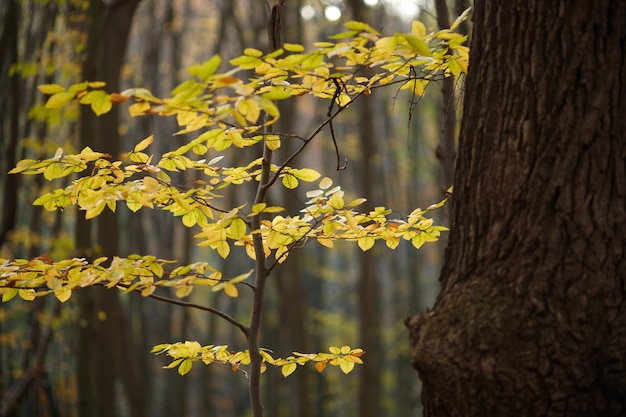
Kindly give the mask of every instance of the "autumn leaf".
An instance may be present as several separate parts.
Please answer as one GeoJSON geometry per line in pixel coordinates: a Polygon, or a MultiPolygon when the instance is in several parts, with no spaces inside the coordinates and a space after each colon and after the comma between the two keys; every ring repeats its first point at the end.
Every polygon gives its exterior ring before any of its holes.
{"type": "Polygon", "coordinates": [[[283,365],[281,368],[281,372],[284,377],[288,377],[290,375],[296,370],[297,366],[297,364],[293,362],[283,365]]]}
{"type": "Polygon", "coordinates": [[[44,108],[51,109],[57,109],[62,107],[73,100],[77,94],[73,92],[68,92],[62,91],[64,92],[59,92],[51,96],[47,101],[44,108]]]}

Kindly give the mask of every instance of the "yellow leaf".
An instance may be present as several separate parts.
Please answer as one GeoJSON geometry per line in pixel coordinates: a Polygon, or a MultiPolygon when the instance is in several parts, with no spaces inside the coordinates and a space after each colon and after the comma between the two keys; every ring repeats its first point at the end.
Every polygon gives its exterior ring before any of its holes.
{"type": "Polygon", "coordinates": [[[290,363],[283,365],[281,368],[281,372],[284,377],[288,377],[291,374],[296,370],[297,364],[295,363],[290,363]]]}
{"type": "Polygon", "coordinates": [[[246,224],[241,218],[237,217],[231,223],[229,227],[229,231],[232,239],[237,240],[241,239],[245,234],[246,232],[246,224]]]}
{"type": "Polygon", "coordinates": [[[319,185],[320,189],[324,190],[329,188],[331,187],[333,183],[332,179],[328,178],[329,177],[325,177],[320,181],[319,185]]]}
{"type": "Polygon", "coordinates": [[[426,235],[423,231],[411,240],[411,242],[416,249],[420,249],[426,242],[426,235]]]}
{"type": "Polygon", "coordinates": [[[296,177],[291,174],[285,174],[282,178],[282,183],[285,187],[289,189],[293,189],[297,188],[299,182],[296,178],[296,177]]]}
{"type": "Polygon", "coordinates": [[[61,86],[57,84],[46,84],[42,85],[39,85],[38,88],[41,93],[46,94],[54,94],[58,93],[63,92],[65,91],[64,87],[61,86]]]}
{"type": "Polygon", "coordinates": [[[17,294],[18,290],[15,288],[10,288],[6,289],[2,289],[6,291],[2,293],[2,301],[3,303],[8,301],[15,297],[17,294]]]}
{"type": "Polygon", "coordinates": [[[425,91],[425,88],[428,82],[425,80],[420,80],[412,79],[414,80],[410,80],[403,84],[403,85],[400,89],[404,90],[405,89],[411,90],[413,93],[419,96],[423,96],[425,91]]]}
{"type": "Polygon", "coordinates": [[[362,251],[366,251],[373,247],[375,240],[373,237],[369,236],[364,236],[366,237],[359,238],[357,242],[362,251]]]}
{"type": "Polygon", "coordinates": [[[235,283],[239,283],[245,281],[248,277],[249,279],[250,275],[254,272],[254,269],[251,270],[246,273],[242,274],[241,274],[227,281],[233,284],[235,283]]]}
{"type": "Polygon", "coordinates": [[[400,239],[397,237],[391,237],[386,239],[385,240],[386,246],[391,249],[397,249],[395,248],[399,245],[400,239]]]}
{"type": "Polygon", "coordinates": [[[33,289],[19,289],[18,291],[18,295],[23,299],[27,301],[31,301],[35,299],[36,295],[35,294],[35,290],[33,289]]]}
{"type": "Polygon", "coordinates": [[[109,112],[112,107],[111,98],[105,91],[101,90],[94,90],[96,91],[91,91],[81,97],[80,102],[82,104],[90,104],[93,110],[96,115],[100,115],[109,112]]]}
{"type": "Polygon", "coordinates": [[[94,206],[87,209],[85,217],[88,220],[98,216],[102,212],[106,205],[105,201],[101,201],[101,202],[94,206]]]}
{"type": "Polygon", "coordinates": [[[193,364],[193,361],[189,359],[184,359],[181,363],[178,369],[178,373],[182,376],[183,376],[188,373],[191,369],[193,364]]]}
{"type": "Polygon", "coordinates": [[[226,282],[224,286],[224,291],[228,296],[233,298],[237,298],[238,294],[238,291],[236,286],[230,282],[226,282]]]}
{"type": "Polygon", "coordinates": [[[137,212],[143,205],[140,203],[130,198],[127,198],[126,200],[126,204],[129,209],[133,212],[137,212]]]}
{"type": "Polygon", "coordinates": [[[270,364],[274,364],[275,362],[275,360],[266,350],[260,349],[259,352],[265,361],[266,362],[270,364]]]}
{"type": "Polygon", "coordinates": [[[256,122],[260,116],[261,109],[257,103],[251,98],[248,98],[237,101],[236,108],[248,121],[252,123],[256,123],[256,122]]]}
{"type": "Polygon", "coordinates": [[[73,92],[60,92],[51,96],[47,101],[44,108],[51,109],[57,109],[62,107],[66,104],[70,102],[75,98],[76,94],[73,92]]]}
{"type": "Polygon", "coordinates": [[[302,52],[305,50],[304,46],[303,46],[299,44],[284,43],[283,47],[286,51],[293,52],[302,52]]]}
{"type": "Polygon", "coordinates": [[[58,289],[54,290],[54,293],[57,299],[62,303],[66,301],[71,297],[72,293],[71,289],[65,286],[58,289]]]}
{"type": "Polygon", "coordinates": [[[53,179],[59,178],[62,176],[61,174],[63,170],[62,169],[61,165],[57,162],[53,162],[45,169],[43,174],[45,179],[49,180],[49,181],[53,179]]]}
{"type": "Polygon", "coordinates": [[[265,143],[267,147],[271,150],[275,150],[279,148],[280,148],[281,143],[280,136],[278,135],[266,135],[265,139],[265,143]]]}
{"type": "Polygon", "coordinates": [[[308,168],[304,168],[302,169],[298,169],[293,172],[293,175],[299,179],[307,182],[311,182],[317,180],[320,176],[320,175],[316,170],[308,168]]]}
{"type": "Polygon", "coordinates": [[[154,193],[158,190],[159,186],[159,182],[157,180],[150,176],[145,176],[142,181],[143,181],[144,188],[146,192],[150,193],[154,193]]]}
{"type": "Polygon", "coordinates": [[[102,81],[93,81],[87,83],[88,87],[93,88],[101,88],[107,85],[106,84],[106,83],[102,81]]]}
{"type": "Polygon", "coordinates": [[[148,297],[149,296],[155,291],[156,287],[157,286],[151,285],[145,288],[141,291],[141,295],[144,297],[148,297]]]}
{"type": "Polygon", "coordinates": [[[281,246],[279,247],[278,247],[275,253],[275,257],[278,261],[279,263],[283,263],[287,258],[289,254],[289,247],[287,246],[281,246]]]}
{"type": "Polygon", "coordinates": [[[423,40],[414,35],[410,34],[403,35],[404,38],[412,48],[416,52],[423,56],[432,56],[432,53],[427,43],[423,40]]]}
{"type": "MultiPolygon", "coordinates": [[[[193,286],[189,285],[185,285],[187,286],[182,286],[178,288],[177,288],[175,293],[177,298],[184,298],[188,296],[193,290],[193,286]]],[[[143,291],[142,294],[143,296],[143,291]]]]}
{"type": "Polygon", "coordinates": [[[416,36],[419,38],[424,38],[426,35],[426,29],[425,25],[421,22],[415,19],[412,23],[412,27],[411,32],[416,36]]]}
{"type": "Polygon", "coordinates": [[[344,201],[339,192],[332,195],[333,196],[329,199],[328,204],[329,206],[335,209],[340,209],[344,207],[344,201]]]}
{"type": "Polygon", "coordinates": [[[317,239],[318,243],[319,243],[324,246],[331,249],[334,247],[333,240],[328,238],[326,238],[318,237],[317,239]]]}
{"type": "Polygon", "coordinates": [[[344,360],[340,359],[339,358],[339,362],[341,370],[346,374],[347,374],[352,371],[355,365],[353,362],[348,362],[344,360]]]}
{"type": "Polygon", "coordinates": [[[195,225],[196,223],[196,217],[194,214],[195,209],[194,211],[187,212],[182,218],[182,223],[187,227],[191,227],[195,225]]]}
{"type": "Polygon", "coordinates": [[[134,147],[133,152],[140,152],[147,148],[153,141],[154,139],[154,135],[151,135],[146,138],[140,142],[134,147]]]}
{"type": "Polygon", "coordinates": [[[228,257],[230,251],[230,247],[226,241],[218,241],[216,245],[216,249],[219,255],[224,259],[228,257]]]}
{"type": "Polygon", "coordinates": [[[248,56],[256,57],[260,57],[263,55],[262,51],[252,48],[245,48],[244,50],[244,54],[248,56]]]}
{"type": "Polygon", "coordinates": [[[451,26],[450,29],[453,30],[457,28],[462,22],[466,20],[472,8],[470,7],[469,7],[459,16],[451,26]]]}
{"type": "Polygon", "coordinates": [[[26,160],[21,160],[15,165],[17,166],[7,173],[12,174],[21,173],[29,168],[33,165],[37,163],[37,161],[30,159],[24,159],[26,160]]]}
{"type": "Polygon", "coordinates": [[[215,55],[207,61],[200,65],[195,65],[187,69],[190,74],[198,77],[202,80],[206,80],[209,76],[213,75],[218,68],[221,62],[221,58],[219,56],[215,55]]]}
{"type": "Polygon", "coordinates": [[[142,102],[138,102],[133,104],[129,107],[129,113],[132,117],[144,115],[150,108],[150,103],[143,101],[142,102]]]}

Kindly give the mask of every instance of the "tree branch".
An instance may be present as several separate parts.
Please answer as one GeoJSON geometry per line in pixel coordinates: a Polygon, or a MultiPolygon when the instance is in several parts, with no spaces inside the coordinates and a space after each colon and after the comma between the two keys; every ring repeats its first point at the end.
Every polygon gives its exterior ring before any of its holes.
{"type": "Polygon", "coordinates": [[[248,336],[248,328],[244,325],[235,319],[226,314],[221,311],[214,308],[201,305],[189,302],[182,301],[158,295],[154,294],[151,294],[147,297],[157,300],[171,304],[178,305],[178,306],[192,308],[211,313],[223,319],[238,328],[242,331],[244,335],[248,336]]]}

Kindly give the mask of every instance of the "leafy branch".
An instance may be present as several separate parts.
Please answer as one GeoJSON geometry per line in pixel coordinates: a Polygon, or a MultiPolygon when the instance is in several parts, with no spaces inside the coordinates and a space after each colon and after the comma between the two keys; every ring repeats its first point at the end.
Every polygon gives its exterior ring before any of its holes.
{"type": "Polygon", "coordinates": [[[345,200],[344,190],[312,168],[290,166],[327,127],[335,149],[338,169],[343,169],[333,123],[343,111],[380,88],[392,86],[421,97],[429,83],[452,74],[456,76],[467,71],[468,53],[465,37],[452,31],[467,15],[459,17],[450,29],[427,33],[424,24],[414,21],[410,32],[383,37],[367,24],[353,21],[345,24],[348,30],[306,52],[304,46],[280,42],[280,17],[283,0],[273,6],[269,7],[268,32],[273,48],[267,55],[251,47],[230,62],[231,70],[218,72],[222,62],[218,56],[187,69],[191,77],[173,89],[169,97],[157,97],[143,87],[107,94],[101,81],[82,82],[66,88],[55,83],[39,86],[40,92],[50,95],[45,106],[50,110],[77,103],[90,106],[97,115],[109,112],[113,106],[127,103],[131,117],[154,115],[177,118],[178,134],[201,133],[180,147],[158,155],[148,152],[155,136],[144,138],[118,160],[88,147],[75,154],[66,154],[60,147],[50,159],[19,161],[10,174],[42,175],[47,181],[72,176],[70,183],[37,198],[33,203],[51,211],[76,206],[91,220],[107,209],[115,212],[120,201],[131,211],[159,208],[181,219],[183,226],[197,228],[197,246],[210,248],[223,258],[230,256],[232,246],[241,247],[256,266],[248,272],[228,279],[206,262],[175,266],[173,262],[145,254],[89,260],[78,258],[55,261],[45,254],[34,259],[0,260],[0,293],[4,303],[16,297],[27,300],[52,294],[62,303],[69,299],[73,291],[90,286],[104,286],[217,315],[239,329],[245,336],[248,349],[231,353],[226,346],[204,345],[189,341],[155,346],[153,351],[173,358],[167,368],[177,368],[181,375],[188,373],[194,361],[225,363],[238,370],[247,365],[253,415],[262,416],[258,375],[269,366],[279,367],[286,377],[300,365],[313,361],[319,373],[328,365],[339,366],[346,374],[361,362],[362,349],[331,347],[328,353],[307,354],[295,352],[287,358],[272,358],[270,351],[259,347],[259,331],[263,308],[265,284],[271,271],[288,257],[292,250],[313,241],[332,249],[335,240],[353,241],[365,252],[381,239],[389,249],[395,249],[403,239],[418,249],[427,243],[437,241],[445,227],[436,225],[427,215],[444,204],[445,200],[424,209],[417,208],[403,218],[391,215],[392,210],[380,205],[366,213],[357,210],[366,199],[345,200]],[[305,95],[328,101],[326,116],[308,135],[273,132],[273,126],[281,115],[275,102],[305,95]],[[157,288],[174,288],[177,299],[188,297],[196,287],[209,287],[237,298],[240,284],[246,285],[254,292],[248,326],[216,309],[156,294],[157,288]],[[289,190],[318,180],[318,188],[306,193],[308,200],[298,215],[281,215],[285,208],[268,205],[267,192],[278,183],[289,190]],[[256,192],[246,205],[224,209],[215,203],[226,188],[256,182],[256,192]],[[260,149],[258,157],[241,166],[224,165],[222,152],[232,147],[260,149]],[[168,173],[192,170],[203,174],[192,186],[174,185],[168,173]],[[300,140],[299,146],[282,161],[275,161],[275,152],[287,138],[300,140]],[[252,72],[253,76],[244,80],[239,74],[252,72]],[[254,273],[254,284],[245,283],[254,273]]]}

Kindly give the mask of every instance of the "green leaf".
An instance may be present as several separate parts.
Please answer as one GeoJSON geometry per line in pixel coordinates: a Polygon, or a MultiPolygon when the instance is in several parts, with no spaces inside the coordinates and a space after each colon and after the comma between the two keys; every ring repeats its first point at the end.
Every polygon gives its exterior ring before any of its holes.
{"type": "Polygon", "coordinates": [[[219,56],[215,55],[200,65],[195,65],[188,68],[187,71],[190,75],[196,76],[202,80],[205,80],[209,77],[215,73],[221,63],[221,59],[219,56]]]}
{"type": "Polygon", "coordinates": [[[427,43],[423,40],[414,35],[410,34],[405,34],[403,36],[412,48],[422,56],[432,56],[432,53],[427,43]]]}

